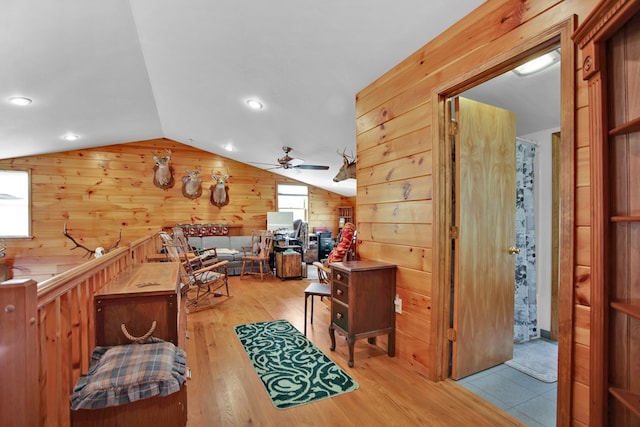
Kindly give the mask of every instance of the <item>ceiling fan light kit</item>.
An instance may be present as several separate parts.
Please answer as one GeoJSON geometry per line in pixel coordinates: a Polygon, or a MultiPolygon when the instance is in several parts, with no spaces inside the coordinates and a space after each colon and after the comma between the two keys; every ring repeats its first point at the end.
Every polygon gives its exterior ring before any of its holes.
{"type": "Polygon", "coordinates": [[[275,164],[256,162],[251,162],[249,163],[257,164],[270,165],[275,166],[266,170],[277,169],[292,169],[315,170],[328,170],[330,166],[320,165],[308,165],[304,164],[304,160],[292,157],[288,154],[294,149],[288,146],[283,146],[282,149],[285,154],[283,157],[277,158],[277,165],[275,164]]]}

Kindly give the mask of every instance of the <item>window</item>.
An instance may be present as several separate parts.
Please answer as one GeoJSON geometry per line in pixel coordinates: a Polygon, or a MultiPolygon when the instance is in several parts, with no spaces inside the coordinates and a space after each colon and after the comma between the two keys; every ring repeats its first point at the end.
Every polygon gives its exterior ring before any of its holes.
{"type": "Polygon", "coordinates": [[[302,220],[304,222],[308,222],[307,218],[308,214],[308,187],[300,185],[278,184],[277,204],[279,212],[292,212],[294,221],[298,219],[302,220]]]}
{"type": "Polygon", "coordinates": [[[30,237],[31,233],[30,224],[30,171],[8,170],[0,170],[0,219],[0,237],[13,238],[30,237]]]}

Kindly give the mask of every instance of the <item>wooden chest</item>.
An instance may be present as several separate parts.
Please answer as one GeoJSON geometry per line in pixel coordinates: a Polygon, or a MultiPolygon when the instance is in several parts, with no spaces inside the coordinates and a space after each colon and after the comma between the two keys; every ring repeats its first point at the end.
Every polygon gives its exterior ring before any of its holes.
{"type": "Polygon", "coordinates": [[[293,278],[298,278],[302,277],[302,255],[298,252],[276,252],[276,273],[277,277],[282,279],[293,278]]]}
{"type": "Polygon", "coordinates": [[[122,405],[96,409],[71,410],[71,427],[110,427],[133,426],[178,427],[187,425],[187,387],[185,383],[178,392],[165,396],[157,396],[122,405]]]}
{"type": "Polygon", "coordinates": [[[155,320],[156,326],[151,335],[184,348],[184,343],[180,338],[180,319],[184,311],[180,307],[179,276],[179,263],[171,262],[163,263],[144,263],[133,266],[131,270],[122,274],[94,296],[96,327],[96,345],[103,345],[107,346],[127,344],[132,342],[123,334],[121,325],[124,325],[129,334],[138,337],[145,335],[150,329],[155,320]]]}

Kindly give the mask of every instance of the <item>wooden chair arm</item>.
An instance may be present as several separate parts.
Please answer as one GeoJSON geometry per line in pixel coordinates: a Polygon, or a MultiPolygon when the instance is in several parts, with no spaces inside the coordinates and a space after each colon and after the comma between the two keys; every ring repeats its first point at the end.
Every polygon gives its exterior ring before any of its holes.
{"type": "Polygon", "coordinates": [[[193,271],[193,274],[198,274],[209,271],[217,269],[224,266],[225,267],[229,262],[228,260],[224,260],[215,263],[203,268],[196,270],[193,271]]]}

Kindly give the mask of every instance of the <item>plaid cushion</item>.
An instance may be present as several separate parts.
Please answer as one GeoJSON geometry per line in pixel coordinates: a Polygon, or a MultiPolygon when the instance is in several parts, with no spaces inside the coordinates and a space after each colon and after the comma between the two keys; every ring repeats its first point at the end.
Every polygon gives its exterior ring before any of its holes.
{"type": "Polygon", "coordinates": [[[88,372],[80,377],[71,396],[71,409],[94,409],[120,405],[155,396],[165,396],[178,391],[185,381],[186,363],[186,355],[184,351],[169,342],[160,341],[151,343],[122,345],[109,347],[103,346],[96,347],[92,355],[91,367],[88,372]]]}

